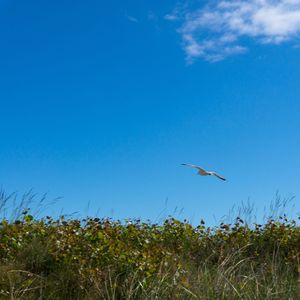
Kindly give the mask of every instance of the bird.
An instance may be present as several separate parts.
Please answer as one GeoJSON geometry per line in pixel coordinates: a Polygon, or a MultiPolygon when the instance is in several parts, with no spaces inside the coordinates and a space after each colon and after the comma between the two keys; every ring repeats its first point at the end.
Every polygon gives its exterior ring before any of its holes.
{"type": "Polygon", "coordinates": [[[213,171],[207,171],[204,169],[196,165],[183,163],[181,165],[190,167],[194,168],[198,170],[198,173],[196,174],[203,176],[214,176],[224,181],[226,181],[226,179],[215,172],[213,171]]]}

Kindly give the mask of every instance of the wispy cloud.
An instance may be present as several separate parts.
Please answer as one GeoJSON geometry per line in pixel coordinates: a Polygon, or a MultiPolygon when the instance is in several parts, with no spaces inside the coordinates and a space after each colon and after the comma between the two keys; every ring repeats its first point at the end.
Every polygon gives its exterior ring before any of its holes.
{"type": "Polygon", "coordinates": [[[179,18],[176,14],[172,13],[173,14],[169,14],[165,15],[164,19],[168,20],[169,21],[175,21],[179,19],[179,18]]]}
{"type": "MultiPolygon", "coordinates": [[[[243,44],[241,38],[250,38],[261,44],[279,44],[297,39],[300,34],[300,0],[222,0],[209,2],[206,6],[193,9],[185,10],[181,19],[183,22],[178,30],[183,40],[183,45],[188,61],[192,62],[197,58],[203,58],[209,61],[219,61],[231,55],[243,53],[248,50],[243,44]]],[[[178,8],[177,7],[175,12],[164,17],[171,21],[179,19],[178,8]]]]}
{"type": "Polygon", "coordinates": [[[126,11],[125,16],[126,17],[128,21],[136,23],[138,23],[138,19],[128,14],[127,13],[126,11]]]}

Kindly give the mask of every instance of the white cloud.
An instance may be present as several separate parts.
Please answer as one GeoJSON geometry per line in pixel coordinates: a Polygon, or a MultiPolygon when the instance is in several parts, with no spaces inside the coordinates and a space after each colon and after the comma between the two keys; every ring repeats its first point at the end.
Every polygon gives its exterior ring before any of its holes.
{"type": "Polygon", "coordinates": [[[125,18],[126,17],[128,21],[135,23],[138,23],[138,19],[132,16],[127,14],[127,11],[125,14],[125,18]]]}
{"type": "MultiPolygon", "coordinates": [[[[218,61],[235,54],[243,53],[248,50],[242,43],[241,38],[244,37],[250,38],[261,44],[280,44],[287,41],[298,39],[300,32],[300,0],[223,0],[211,2],[207,5],[196,10],[185,11],[182,25],[178,31],[182,35],[183,46],[187,56],[187,60],[191,62],[200,57],[210,61],[218,61]]],[[[176,15],[172,14],[166,16],[166,19],[174,20],[176,15]]]]}
{"type": "Polygon", "coordinates": [[[177,15],[175,14],[168,14],[164,16],[164,20],[165,19],[169,21],[177,21],[179,19],[177,15]]]}

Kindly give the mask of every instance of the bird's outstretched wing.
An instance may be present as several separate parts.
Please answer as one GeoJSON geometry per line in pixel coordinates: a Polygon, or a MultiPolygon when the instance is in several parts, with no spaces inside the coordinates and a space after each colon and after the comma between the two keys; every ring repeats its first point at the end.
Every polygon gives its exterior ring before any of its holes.
{"type": "Polygon", "coordinates": [[[213,175],[220,179],[224,181],[225,181],[227,180],[223,177],[214,172],[212,172],[212,176],[213,175]]]}
{"type": "Polygon", "coordinates": [[[187,164],[183,163],[181,165],[187,166],[198,169],[200,174],[206,174],[207,172],[207,171],[200,167],[196,165],[191,164],[187,164]]]}

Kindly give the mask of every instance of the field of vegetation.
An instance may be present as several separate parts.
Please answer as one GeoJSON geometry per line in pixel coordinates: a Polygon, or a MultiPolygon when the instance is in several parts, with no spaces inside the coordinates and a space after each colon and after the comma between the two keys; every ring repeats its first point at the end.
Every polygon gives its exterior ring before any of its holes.
{"type": "Polygon", "coordinates": [[[248,224],[238,216],[231,225],[222,223],[215,227],[208,227],[203,220],[198,226],[193,226],[187,222],[169,218],[158,224],[138,220],[120,221],[109,219],[90,218],[82,219],[60,217],[56,220],[50,217],[34,218],[29,209],[21,210],[19,217],[12,220],[3,217],[0,221],[0,299],[160,299],[300,299],[300,230],[297,220],[289,220],[284,215],[275,219],[270,218],[263,224],[248,224]]]}

